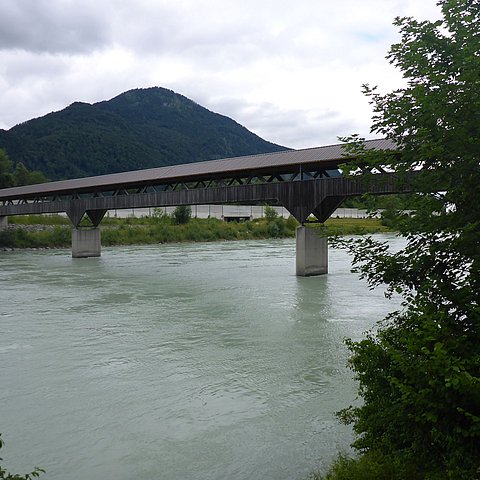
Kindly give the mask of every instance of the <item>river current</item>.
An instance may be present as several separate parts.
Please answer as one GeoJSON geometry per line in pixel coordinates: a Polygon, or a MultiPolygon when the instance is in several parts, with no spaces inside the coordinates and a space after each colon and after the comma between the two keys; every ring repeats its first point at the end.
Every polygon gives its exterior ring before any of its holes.
{"type": "MultiPolygon", "coordinates": [[[[102,258],[72,259],[68,250],[0,252],[0,430],[7,445],[0,451],[6,466],[15,473],[23,473],[38,465],[46,469],[45,480],[150,480],[154,479],[237,480],[302,479],[315,468],[325,469],[338,452],[347,450],[352,439],[350,429],[338,422],[333,413],[355,401],[355,384],[346,365],[345,336],[357,339],[397,305],[385,299],[382,290],[372,291],[350,271],[350,259],[344,251],[330,249],[329,275],[302,279],[295,276],[295,240],[279,240],[103,248],[102,258]]],[[[395,244],[396,238],[383,236],[395,244]]]]}

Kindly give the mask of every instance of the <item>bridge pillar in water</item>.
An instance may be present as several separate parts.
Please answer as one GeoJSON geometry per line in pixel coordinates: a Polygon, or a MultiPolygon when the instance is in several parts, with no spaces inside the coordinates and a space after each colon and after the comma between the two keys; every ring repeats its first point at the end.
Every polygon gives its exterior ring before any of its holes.
{"type": "Polygon", "coordinates": [[[8,226],[8,217],[6,216],[0,216],[0,230],[2,229],[6,229],[8,226]]]}
{"type": "Polygon", "coordinates": [[[296,228],[296,276],[314,276],[328,273],[328,242],[326,237],[322,237],[317,229],[300,226],[296,228]]]}
{"type": "Polygon", "coordinates": [[[72,258],[80,258],[97,257],[101,256],[101,237],[99,227],[93,228],[74,228],[72,231],[72,258]]]}

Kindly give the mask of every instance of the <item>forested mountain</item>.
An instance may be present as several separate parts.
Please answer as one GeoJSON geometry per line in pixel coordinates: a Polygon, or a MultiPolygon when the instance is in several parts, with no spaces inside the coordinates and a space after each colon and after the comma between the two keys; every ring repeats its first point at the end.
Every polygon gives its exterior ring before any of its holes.
{"type": "Polygon", "coordinates": [[[39,170],[52,180],[96,175],[237,156],[279,151],[286,148],[264,140],[229,118],[212,112],[185,97],[167,89],[156,87],[147,89],[137,89],[126,92],[110,100],[92,104],[77,102],[62,110],[22,123],[8,130],[0,130],[0,148],[5,149],[14,164],[21,162],[31,170],[39,170]]]}

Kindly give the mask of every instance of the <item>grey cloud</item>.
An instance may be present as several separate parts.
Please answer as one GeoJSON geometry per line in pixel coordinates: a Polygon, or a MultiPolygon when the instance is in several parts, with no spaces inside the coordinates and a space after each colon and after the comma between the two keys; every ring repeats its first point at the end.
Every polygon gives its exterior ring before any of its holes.
{"type": "Polygon", "coordinates": [[[435,4],[435,0],[420,2],[405,0],[400,5],[399,0],[386,0],[372,15],[371,1],[361,5],[354,0],[327,2],[277,0],[109,0],[0,0],[0,87],[0,125],[6,126],[66,105],[74,100],[93,101],[109,98],[129,88],[157,85],[176,90],[210,109],[229,116],[264,138],[286,146],[299,148],[336,142],[337,136],[368,131],[370,123],[369,113],[358,107],[359,85],[367,80],[382,85],[383,71],[375,66],[382,62],[394,30],[390,24],[394,14],[408,14],[412,5],[435,4]],[[365,72],[365,65],[370,65],[376,76],[371,79],[365,72]]]}
{"type": "Polygon", "coordinates": [[[8,59],[4,64],[2,77],[10,86],[32,86],[32,82],[38,81],[38,79],[47,77],[51,79],[60,77],[68,74],[69,68],[65,59],[59,56],[44,54],[46,55],[36,55],[32,53],[24,53],[24,55],[8,54],[4,54],[4,60],[8,59]]]}
{"type": "Polygon", "coordinates": [[[250,104],[238,99],[223,99],[215,101],[209,101],[205,97],[205,102],[214,110],[229,116],[266,140],[281,144],[287,147],[298,148],[303,148],[327,144],[337,143],[338,135],[345,135],[365,130],[365,126],[345,117],[341,112],[328,110],[313,114],[311,110],[293,109],[280,108],[270,103],[250,104]]]}
{"type": "Polygon", "coordinates": [[[265,54],[261,51],[262,39],[262,27],[258,18],[250,18],[248,14],[243,18],[239,18],[228,7],[221,4],[215,9],[215,1],[207,8],[200,3],[192,3],[187,10],[173,5],[167,6],[153,2],[144,1],[139,3],[138,8],[132,10],[128,3],[115,9],[111,25],[116,43],[142,55],[181,57],[184,61],[192,61],[203,68],[222,69],[237,65],[247,59],[251,60],[265,54]]]}
{"type": "Polygon", "coordinates": [[[298,111],[296,112],[286,112],[285,120],[283,124],[266,122],[255,129],[267,138],[276,142],[280,139],[288,146],[295,148],[305,148],[322,145],[338,143],[338,137],[343,129],[348,128],[352,133],[354,130],[354,125],[347,123],[345,119],[340,119],[338,113],[334,115],[334,120],[320,119],[310,119],[307,112],[298,111]]]}
{"type": "Polygon", "coordinates": [[[4,0],[0,5],[0,50],[7,50],[14,49],[34,52],[63,53],[83,53],[103,47],[109,42],[110,32],[104,21],[105,13],[96,8],[92,2],[88,1],[83,2],[48,0],[4,0]]]}

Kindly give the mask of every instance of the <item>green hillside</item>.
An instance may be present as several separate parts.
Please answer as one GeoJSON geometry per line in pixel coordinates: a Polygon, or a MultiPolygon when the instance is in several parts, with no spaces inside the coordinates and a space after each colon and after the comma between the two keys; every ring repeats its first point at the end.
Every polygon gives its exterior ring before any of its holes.
{"type": "Polygon", "coordinates": [[[0,148],[5,149],[14,164],[21,162],[31,170],[39,170],[52,180],[96,175],[237,156],[279,151],[286,148],[264,140],[229,118],[212,112],[183,96],[161,87],[128,91],[108,101],[91,104],[77,102],[62,110],[20,124],[7,131],[0,129],[0,148]]]}

